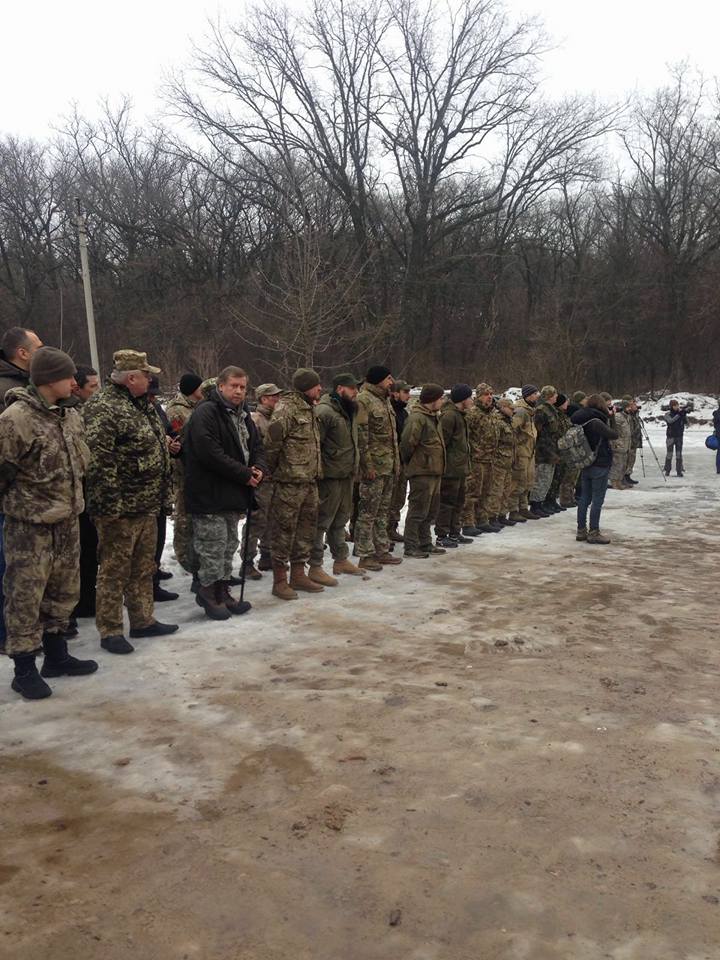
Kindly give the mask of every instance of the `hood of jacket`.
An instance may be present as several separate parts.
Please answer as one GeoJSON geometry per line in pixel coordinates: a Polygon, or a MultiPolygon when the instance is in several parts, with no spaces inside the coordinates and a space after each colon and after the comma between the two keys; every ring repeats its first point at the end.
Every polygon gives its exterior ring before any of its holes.
{"type": "Polygon", "coordinates": [[[594,419],[601,419],[605,424],[609,423],[609,418],[608,414],[594,407],[581,407],[577,412],[572,415],[571,420],[574,425],[583,425],[594,419]]]}

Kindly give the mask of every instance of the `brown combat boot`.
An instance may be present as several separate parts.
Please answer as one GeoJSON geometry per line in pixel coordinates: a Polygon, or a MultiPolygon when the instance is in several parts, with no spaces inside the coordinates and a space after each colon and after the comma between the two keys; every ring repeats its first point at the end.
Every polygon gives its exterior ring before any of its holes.
{"type": "Polygon", "coordinates": [[[587,541],[588,537],[588,532],[587,528],[578,528],[576,535],[576,541],[587,541]]]}
{"type": "Polygon", "coordinates": [[[284,600],[291,600],[299,598],[297,594],[288,583],[287,569],[284,563],[273,563],[273,570],[274,582],[272,590],[272,595],[284,600]]]}
{"type": "Polygon", "coordinates": [[[333,574],[338,575],[345,574],[359,576],[363,576],[363,571],[353,564],[348,558],[341,560],[336,560],[333,565],[333,574]]]}
{"type": "Polygon", "coordinates": [[[611,542],[610,538],[600,532],[600,530],[589,530],[587,537],[587,543],[592,544],[610,544],[611,542]]]}
{"type": "Polygon", "coordinates": [[[383,570],[383,566],[375,557],[369,556],[360,559],[358,566],[361,571],[369,571],[378,572],[383,570]]]}
{"type": "Polygon", "coordinates": [[[200,586],[196,595],[196,601],[199,606],[203,607],[208,617],[215,620],[225,620],[229,619],[231,615],[230,610],[224,605],[222,594],[222,585],[219,581],[206,586],[200,586]]]}
{"type": "Polygon", "coordinates": [[[528,518],[524,516],[518,511],[512,511],[509,515],[509,519],[517,523],[526,523],[528,518]]]}
{"type": "Polygon", "coordinates": [[[541,519],[541,515],[534,513],[530,508],[524,508],[519,511],[519,514],[527,520],[537,520],[541,519]]]}
{"type": "Polygon", "coordinates": [[[260,571],[269,571],[274,569],[272,559],[269,553],[263,552],[261,550],[260,558],[256,568],[260,571]]]}
{"type": "Polygon", "coordinates": [[[379,564],[384,565],[397,565],[402,563],[402,558],[394,556],[388,552],[386,553],[377,554],[375,558],[379,564]]]}
{"type": "Polygon", "coordinates": [[[388,536],[391,542],[396,543],[404,543],[404,537],[398,532],[398,523],[393,523],[388,526],[388,536]]]}
{"type": "Polygon", "coordinates": [[[332,587],[337,586],[339,581],[335,579],[326,573],[321,565],[315,566],[311,565],[309,568],[309,579],[315,583],[324,586],[332,587]]]}
{"type": "Polygon", "coordinates": [[[305,592],[313,593],[324,592],[324,587],[320,584],[315,582],[306,575],[305,570],[305,563],[301,561],[299,562],[291,562],[291,569],[289,583],[292,588],[305,592]]]}

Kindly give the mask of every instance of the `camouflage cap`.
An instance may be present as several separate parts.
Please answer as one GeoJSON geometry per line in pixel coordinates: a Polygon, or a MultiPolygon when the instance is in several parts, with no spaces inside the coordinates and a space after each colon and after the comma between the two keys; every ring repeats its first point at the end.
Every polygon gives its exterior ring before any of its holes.
{"type": "Polygon", "coordinates": [[[498,407],[505,406],[510,408],[514,411],[515,401],[510,397],[502,395],[498,398],[497,403],[498,407]]]}
{"type": "Polygon", "coordinates": [[[493,394],[493,388],[489,384],[482,382],[476,386],[476,395],[478,396],[490,394],[493,394]]]}
{"type": "Polygon", "coordinates": [[[551,385],[546,385],[542,387],[540,393],[541,399],[545,400],[552,396],[558,395],[558,391],[555,386],[551,385]]]}
{"type": "Polygon", "coordinates": [[[273,383],[264,383],[255,388],[255,395],[258,400],[265,396],[275,396],[281,394],[283,390],[273,383]]]}
{"type": "Polygon", "coordinates": [[[623,402],[628,403],[632,403],[634,402],[634,398],[630,395],[624,395],[622,398],[623,402]]]}
{"type": "Polygon", "coordinates": [[[411,391],[412,387],[410,384],[403,380],[395,380],[390,388],[391,392],[411,391]]]}
{"type": "Polygon", "coordinates": [[[119,371],[134,371],[138,370],[152,374],[157,374],[161,373],[161,369],[150,365],[147,360],[147,353],[129,349],[117,350],[113,355],[113,369],[119,371]]]}

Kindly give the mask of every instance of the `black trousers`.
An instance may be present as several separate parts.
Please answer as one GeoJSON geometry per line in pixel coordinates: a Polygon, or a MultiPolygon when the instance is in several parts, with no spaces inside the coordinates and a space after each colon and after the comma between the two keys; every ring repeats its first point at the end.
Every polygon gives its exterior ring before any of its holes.
{"type": "Polygon", "coordinates": [[[159,574],[160,564],[166,540],[167,525],[166,520],[166,514],[162,513],[157,515],[157,538],[155,556],[156,570],[152,581],[155,585],[159,584],[159,574]]]}
{"type": "Polygon", "coordinates": [[[98,539],[96,529],[87,513],[83,512],[79,516],[80,550],[80,597],[72,617],[94,617],[96,604],[96,584],[98,564],[97,556],[98,548],[98,539]]]}

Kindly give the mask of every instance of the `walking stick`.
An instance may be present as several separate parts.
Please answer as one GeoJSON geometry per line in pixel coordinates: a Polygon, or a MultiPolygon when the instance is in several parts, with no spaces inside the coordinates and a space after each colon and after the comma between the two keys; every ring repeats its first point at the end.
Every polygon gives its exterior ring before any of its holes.
{"type": "Polygon", "coordinates": [[[250,525],[252,514],[252,504],[253,494],[251,489],[251,496],[250,501],[246,515],[244,533],[242,555],[241,580],[240,603],[244,598],[244,591],[247,578],[246,571],[250,534],[250,525]]]}
{"type": "Polygon", "coordinates": [[[650,439],[643,419],[640,417],[641,428],[644,436],[652,452],[664,482],[667,483],[667,477],[661,466],[660,462],[650,439]]]}

